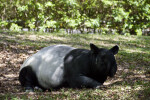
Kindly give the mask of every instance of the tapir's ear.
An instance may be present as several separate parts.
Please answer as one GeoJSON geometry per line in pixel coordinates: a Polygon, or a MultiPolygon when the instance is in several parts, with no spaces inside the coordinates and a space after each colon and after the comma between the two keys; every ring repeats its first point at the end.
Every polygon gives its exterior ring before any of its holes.
{"type": "Polygon", "coordinates": [[[119,47],[117,45],[113,47],[109,50],[114,54],[114,55],[118,53],[119,49],[119,47]]]}
{"type": "Polygon", "coordinates": [[[90,47],[92,52],[95,54],[97,54],[99,52],[99,48],[95,45],[91,43],[90,42],[90,47]]]}

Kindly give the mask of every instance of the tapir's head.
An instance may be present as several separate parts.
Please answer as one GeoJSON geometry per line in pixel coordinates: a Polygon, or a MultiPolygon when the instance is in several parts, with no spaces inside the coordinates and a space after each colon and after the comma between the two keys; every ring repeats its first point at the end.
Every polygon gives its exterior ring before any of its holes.
{"type": "Polygon", "coordinates": [[[114,76],[117,70],[117,66],[116,61],[114,55],[118,53],[119,49],[119,47],[117,45],[113,47],[110,49],[99,48],[93,44],[90,44],[90,46],[92,53],[94,56],[94,61],[96,69],[99,73],[103,73],[105,75],[112,77],[114,76]]]}

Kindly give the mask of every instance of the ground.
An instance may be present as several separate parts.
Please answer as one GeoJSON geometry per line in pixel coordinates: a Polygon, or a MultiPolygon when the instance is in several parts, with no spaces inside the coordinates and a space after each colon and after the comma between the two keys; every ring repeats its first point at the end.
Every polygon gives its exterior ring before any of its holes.
{"type": "Polygon", "coordinates": [[[150,40],[150,36],[126,36],[116,35],[82,34],[74,34],[68,35],[70,34],[54,33],[52,34],[48,33],[18,32],[0,31],[0,100],[7,99],[65,99],[111,99],[116,100],[121,99],[138,100],[136,99],[142,100],[146,100],[150,99],[150,44],[149,46],[150,40]],[[38,91],[33,93],[26,93],[19,83],[18,78],[19,68],[26,58],[37,52],[39,50],[44,47],[55,44],[63,44],[71,46],[78,48],[84,48],[89,49],[89,43],[93,43],[100,47],[109,48],[117,44],[120,48],[120,52],[116,55],[116,59],[118,64],[118,69],[117,73],[114,78],[110,79],[110,78],[104,83],[105,87],[98,89],[79,89],[63,88],[59,90],[55,90],[43,92],[38,91]]]}

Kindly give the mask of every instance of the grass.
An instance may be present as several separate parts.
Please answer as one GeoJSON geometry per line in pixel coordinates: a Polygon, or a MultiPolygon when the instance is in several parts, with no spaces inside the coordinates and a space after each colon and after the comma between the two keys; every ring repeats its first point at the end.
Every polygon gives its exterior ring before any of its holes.
{"type": "Polygon", "coordinates": [[[0,47],[1,55],[0,59],[2,59],[4,64],[0,66],[3,70],[1,71],[0,78],[1,82],[0,85],[0,89],[5,89],[0,91],[0,99],[10,99],[14,100],[23,99],[23,100],[30,99],[46,99],[50,100],[55,99],[89,99],[93,100],[94,99],[98,100],[102,99],[107,100],[119,100],[117,99],[124,100],[122,99],[129,100],[146,100],[150,99],[150,44],[149,46],[150,40],[150,36],[133,36],[111,35],[87,34],[74,34],[52,33],[54,34],[46,33],[20,32],[0,31],[0,47]],[[118,64],[118,70],[116,76],[112,79],[108,79],[104,84],[107,88],[97,89],[79,89],[63,88],[59,90],[53,90],[50,92],[43,92],[25,93],[18,81],[18,74],[20,66],[26,58],[38,51],[40,49],[47,46],[57,44],[63,44],[71,46],[78,48],[82,48],[89,49],[89,43],[93,43],[100,47],[106,48],[110,48],[115,45],[119,45],[120,49],[119,53],[115,56],[118,64]],[[6,83],[5,79],[9,79],[10,81],[6,83]],[[12,56],[15,58],[11,59],[11,57],[12,56]],[[10,58],[9,60],[5,58],[10,58]],[[2,52],[8,53],[6,54],[2,52]]]}

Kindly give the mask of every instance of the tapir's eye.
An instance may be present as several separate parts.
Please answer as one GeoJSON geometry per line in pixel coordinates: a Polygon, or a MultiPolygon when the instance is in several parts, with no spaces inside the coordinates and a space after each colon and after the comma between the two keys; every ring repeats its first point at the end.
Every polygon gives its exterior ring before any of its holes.
{"type": "Polygon", "coordinates": [[[104,56],[97,56],[96,60],[96,64],[101,65],[104,63],[104,56]]]}

